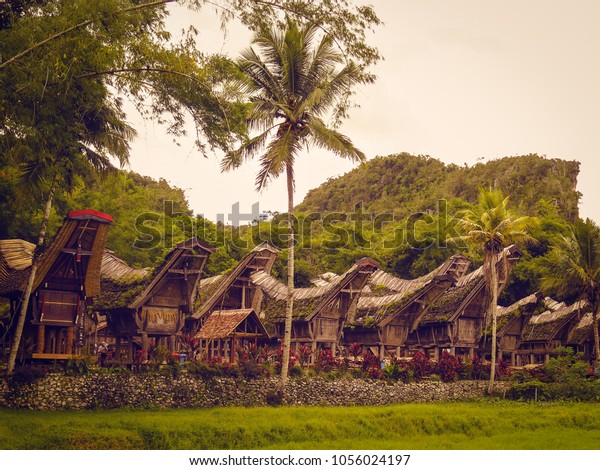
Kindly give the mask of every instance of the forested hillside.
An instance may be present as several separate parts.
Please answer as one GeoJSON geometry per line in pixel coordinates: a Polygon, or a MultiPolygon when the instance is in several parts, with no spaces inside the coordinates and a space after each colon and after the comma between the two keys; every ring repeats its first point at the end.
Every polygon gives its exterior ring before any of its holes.
{"type": "Polygon", "coordinates": [[[537,210],[539,201],[543,200],[557,206],[559,215],[569,220],[574,220],[578,213],[579,194],[576,190],[579,162],[545,158],[535,155],[502,158],[485,163],[479,163],[471,167],[466,166],[448,165],[430,156],[415,156],[405,153],[383,157],[377,157],[368,161],[346,174],[329,180],[309,192],[297,209],[304,212],[348,211],[361,201],[366,211],[377,213],[392,211],[399,216],[407,216],[415,212],[434,209],[438,199],[459,198],[470,203],[476,202],[479,186],[498,188],[511,197],[511,205],[524,213],[533,213],[537,210]]]}

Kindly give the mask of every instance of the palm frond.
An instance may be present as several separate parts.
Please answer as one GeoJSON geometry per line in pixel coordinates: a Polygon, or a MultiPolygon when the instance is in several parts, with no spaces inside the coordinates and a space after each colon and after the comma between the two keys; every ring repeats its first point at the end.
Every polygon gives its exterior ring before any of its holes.
{"type": "Polygon", "coordinates": [[[362,151],[355,147],[351,140],[346,136],[334,130],[328,128],[321,119],[313,116],[308,119],[308,127],[313,143],[319,147],[326,149],[343,158],[347,158],[355,162],[361,162],[366,159],[365,155],[362,151]]]}

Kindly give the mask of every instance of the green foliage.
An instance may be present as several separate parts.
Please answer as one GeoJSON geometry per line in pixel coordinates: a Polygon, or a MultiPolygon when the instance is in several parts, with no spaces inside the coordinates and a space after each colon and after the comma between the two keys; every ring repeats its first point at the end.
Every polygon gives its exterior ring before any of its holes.
{"type": "Polygon", "coordinates": [[[583,355],[574,352],[572,348],[561,347],[553,350],[553,356],[539,371],[525,372],[515,375],[513,384],[507,395],[510,399],[529,400],[533,399],[542,400],[596,401],[600,401],[600,380],[587,377],[589,370],[589,364],[581,360],[583,355]]]}

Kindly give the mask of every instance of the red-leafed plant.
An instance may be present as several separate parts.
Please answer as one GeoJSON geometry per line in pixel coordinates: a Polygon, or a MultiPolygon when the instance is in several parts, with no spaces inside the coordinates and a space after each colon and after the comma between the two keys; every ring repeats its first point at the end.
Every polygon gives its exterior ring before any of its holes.
{"type": "Polygon", "coordinates": [[[461,366],[461,365],[457,358],[446,351],[443,351],[437,367],[437,371],[442,381],[447,382],[454,381],[461,366]]]}
{"type": "Polygon", "coordinates": [[[410,363],[414,378],[418,380],[424,377],[431,375],[434,369],[433,365],[429,358],[422,351],[418,351],[414,354],[410,363]]]}

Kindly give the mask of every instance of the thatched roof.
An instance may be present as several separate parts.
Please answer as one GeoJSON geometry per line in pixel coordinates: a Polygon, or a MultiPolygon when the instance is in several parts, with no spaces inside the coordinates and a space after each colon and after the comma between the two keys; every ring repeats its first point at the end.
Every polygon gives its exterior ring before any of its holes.
{"type": "Polygon", "coordinates": [[[35,245],[26,241],[19,239],[10,239],[8,240],[0,240],[0,294],[6,294],[15,291],[19,291],[26,280],[32,260],[35,245]]]}
{"type": "Polygon", "coordinates": [[[572,319],[578,315],[582,315],[589,307],[589,302],[582,300],[575,303],[569,306],[564,307],[557,310],[548,310],[538,315],[534,315],[525,326],[522,333],[522,342],[533,341],[551,341],[572,319]]]}
{"type": "Polygon", "coordinates": [[[414,280],[404,280],[382,271],[375,272],[369,279],[369,289],[365,288],[359,298],[357,311],[353,323],[362,324],[366,318],[371,318],[376,324],[384,324],[389,321],[395,316],[400,315],[416,302],[420,303],[419,307],[413,310],[411,317],[406,319],[413,329],[417,324],[418,317],[422,316],[434,301],[460,278],[468,268],[470,261],[466,257],[459,255],[454,255],[441,265],[430,273],[414,280]],[[381,295],[382,291],[389,292],[385,295],[381,295]]]}
{"type": "Polygon", "coordinates": [[[500,338],[510,327],[513,323],[514,320],[527,313],[532,314],[536,308],[540,305],[542,298],[542,294],[539,292],[529,295],[506,307],[498,306],[496,311],[497,317],[497,333],[500,338]]]}
{"type": "MultiPolygon", "coordinates": [[[[136,269],[128,266],[126,262],[120,259],[113,253],[108,251],[104,253],[101,273],[102,277],[102,293],[96,300],[94,306],[98,311],[103,311],[126,308],[135,309],[141,307],[152,294],[154,288],[179,264],[185,260],[186,256],[190,256],[197,252],[205,258],[215,249],[197,238],[193,238],[179,244],[167,254],[164,260],[159,266],[152,270],[148,268],[136,269]]],[[[191,276],[197,281],[200,276],[199,272],[194,272],[191,276]]],[[[200,271],[204,265],[205,259],[199,264],[200,271]]]]}
{"type": "MultiPolygon", "coordinates": [[[[473,301],[484,302],[485,282],[483,267],[482,266],[472,272],[462,277],[456,282],[456,286],[449,289],[436,301],[432,307],[424,317],[422,321],[431,323],[446,322],[452,322],[462,314],[467,306],[473,301]]],[[[503,272],[505,259],[507,263],[507,275],[509,275],[513,267],[523,254],[516,245],[511,245],[503,250],[503,253],[499,254],[496,265],[499,273],[503,272]]],[[[500,291],[504,286],[506,280],[499,279],[499,283],[500,291]]]]}
{"type": "MultiPolygon", "coordinates": [[[[109,227],[112,221],[112,216],[93,210],[69,211],[63,222],[52,241],[40,256],[33,288],[34,293],[49,276],[68,277],[74,276],[83,283],[84,290],[86,297],[94,297],[100,293],[100,268],[108,234],[109,227]],[[73,268],[76,263],[77,269],[73,268]]],[[[31,265],[34,246],[22,240],[4,240],[0,252],[0,294],[7,294],[24,292],[31,265]]]]}
{"type": "Polygon", "coordinates": [[[267,331],[253,309],[239,309],[237,310],[222,310],[214,311],[207,319],[203,326],[195,336],[198,339],[220,339],[230,337],[237,333],[246,336],[261,336],[268,337],[267,331]],[[257,331],[250,333],[236,330],[247,318],[254,326],[257,331]]]}
{"type": "Polygon", "coordinates": [[[566,344],[575,345],[580,345],[584,343],[589,340],[593,340],[593,314],[589,312],[583,315],[580,320],[574,328],[570,331],[566,344]]]}
{"type": "MultiPolygon", "coordinates": [[[[334,278],[335,282],[329,282],[317,287],[301,288],[296,288],[293,293],[294,303],[294,318],[301,318],[309,320],[315,316],[325,307],[331,303],[340,292],[345,291],[352,293],[359,294],[370,275],[378,269],[378,264],[370,258],[363,258],[355,263],[352,267],[343,274],[334,278]],[[353,289],[352,282],[360,275],[366,275],[360,287],[353,289]]],[[[258,272],[251,275],[252,282],[261,289],[264,294],[263,310],[266,317],[272,321],[277,321],[285,317],[287,293],[287,286],[270,275],[264,272],[258,272]]]]}
{"type": "MultiPolygon", "coordinates": [[[[210,295],[206,295],[206,289],[204,294],[205,300],[201,299],[200,307],[193,313],[192,317],[198,320],[208,315],[214,310],[218,308],[227,292],[232,286],[237,279],[243,275],[247,276],[253,272],[270,271],[279,251],[277,248],[266,242],[263,242],[246,255],[230,272],[218,280],[213,280],[216,283],[210,291],[210,295]]],[[[208,289],[208,284],[204,286],[208,289]]]]}

